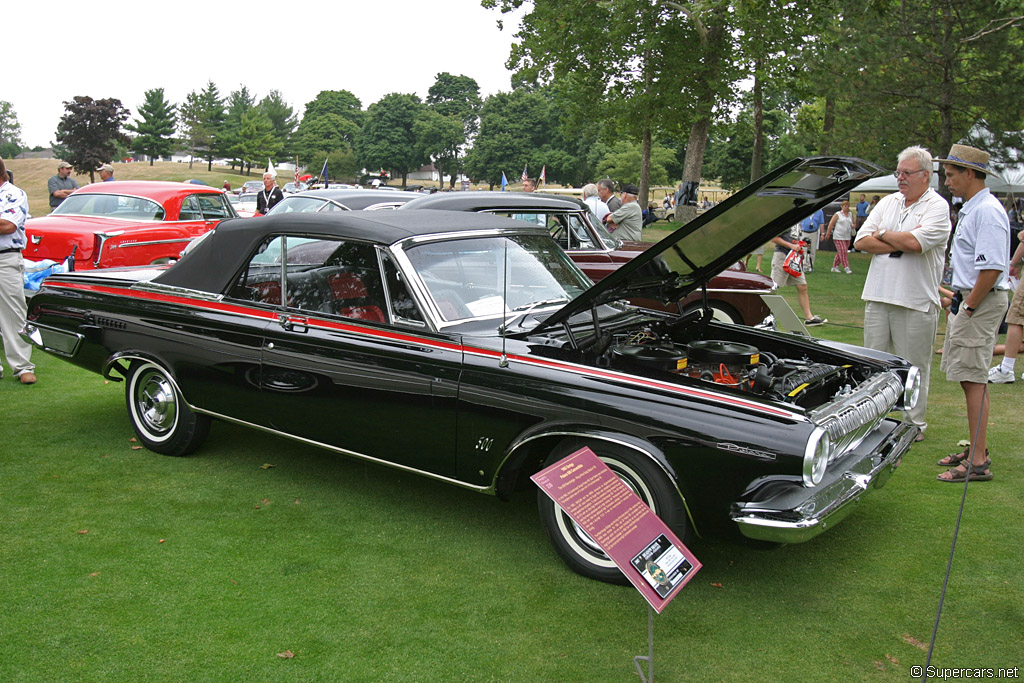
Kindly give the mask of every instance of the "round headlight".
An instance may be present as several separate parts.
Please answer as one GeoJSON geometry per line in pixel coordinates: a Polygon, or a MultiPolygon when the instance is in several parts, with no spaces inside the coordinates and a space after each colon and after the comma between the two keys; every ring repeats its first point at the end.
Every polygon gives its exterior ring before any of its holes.
{"type": "Polygon", "coordinates": [[[809,438],[805,448],[803,463],[803,482],[805,486],[812,487],[820,483],[826,471],[832,450],[831,438],[827,431],[821,427],[816,427],[809,438]]]}
{"type": "Polygon", "coordinates": [[[919,368],[915,366],[911,366],[907,375],[904,388],[902,406],[902,410],[910,410],[915,406],[919,398],[921,389],[921,374],[919,368]]]}

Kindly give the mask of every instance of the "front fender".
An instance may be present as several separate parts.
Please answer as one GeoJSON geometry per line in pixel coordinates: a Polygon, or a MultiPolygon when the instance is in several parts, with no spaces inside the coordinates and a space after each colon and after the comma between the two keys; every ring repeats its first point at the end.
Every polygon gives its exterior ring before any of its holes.
{"type": "Polygon", "coordinates": [[[545,460],[558,444],[567,439],[601,441],[633,451],[654,462],[663,472],[683,503],[692,528],[697,531],[686,497],[681,489],[678,475],[663,451],[651,442],[633,435],[610,431],[592,425],[548,424],[540,428],[526,432],[511,444],[498,468],[493,488],[497,496],[506,501],[525,478],[540,470],[545,460]]]}

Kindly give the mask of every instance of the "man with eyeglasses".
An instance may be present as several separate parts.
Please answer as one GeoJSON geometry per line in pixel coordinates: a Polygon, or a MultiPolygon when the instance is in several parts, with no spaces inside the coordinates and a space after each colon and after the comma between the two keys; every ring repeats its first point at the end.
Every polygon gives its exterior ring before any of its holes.
{"type": "Polygon", "coordinates": [[[927,426],[926,413],[933,343],[936,335],[940,311],[939,286],[944,264],[943,254],[951,229],[948,203],[930,185],[932,170],[932,155],[926,149],[914,146],[904,149],[899,155],[895,176],[899,192],[883,197],[867,217],[855,240],[856,249],[873,255],[862,294],[865,303],[864,326],[864,346],[900,356],[919,368],[922,380],[919,401],[907,416],[920,430],[916,440],[923,440],[927,426]]]}

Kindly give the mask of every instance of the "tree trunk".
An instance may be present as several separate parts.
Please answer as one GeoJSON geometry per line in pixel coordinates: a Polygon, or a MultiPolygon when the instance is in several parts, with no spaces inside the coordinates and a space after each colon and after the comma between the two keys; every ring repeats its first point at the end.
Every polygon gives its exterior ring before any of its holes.
{"type": "Polygon", "coordinates": [[[763,86],[759,75],[763,64],[762,58],[758,56],[755,61],[755,73],[753,89],[753,120],[754,126],[750,181],[753,182],[762,176],[764,139],[763,124],[763,86]]]}
{"type": "Polygon", "coordinates": [[[651,130],[648,126],[643,132],[642,143],[641,174],[638,200],[641,204],[642,209],[646,210],[649,203],[648,196],[649,198],[651,161],[652,135],[651,130]]]}
{"type": "MultiPolygon", "coordinates": [[[[957,57],[948,40],[943,43],[943,77],[940,86],[940,100],[939,104],[940,124],[940,150],[932,155],[940,156],[947,154],[953,143],[952,139],[954,107],[954,86],[953,77],[954,61],[957,57]]],[[[953,198],[945,183],[945,170],[940,162],[938,172],[939,193],[949,201],[953,198]]],[[[943,11],[944,36],[948,38],[951,32],[952,18],[948,4],[943,11]]]]}
{"type": "Polygon", "coordinates": [[[701,178],[702,164],[711,123],[710,117],[706,116],[694,122],[690,132],[684,164],[683,175],[683,189],[687,191],[677,199],[675,215],[676,220],[686,224],[697,216],[697,192],[701,178]]]}
{"type": "Polygon", "coordinates": [[[833,135],[835,120],[835,96],[832,94],[827,94],[825,100],[825,104],[823,126],[823,133],[819,153],[824,156],[831,153],[832,143],[831,145],[833,135]]]}

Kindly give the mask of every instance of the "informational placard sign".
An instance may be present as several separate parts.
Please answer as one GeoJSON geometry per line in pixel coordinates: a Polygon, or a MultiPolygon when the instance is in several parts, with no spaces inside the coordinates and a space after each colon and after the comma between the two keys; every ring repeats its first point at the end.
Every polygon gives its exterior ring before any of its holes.
{"type": "Polygon", "coordinates": [[[667,526],[617,475],[588,448],[584,448],[531,476],[532,480],[602,548],[656,612],[660,613],[701,567],[700,563],[667,526]]]}

